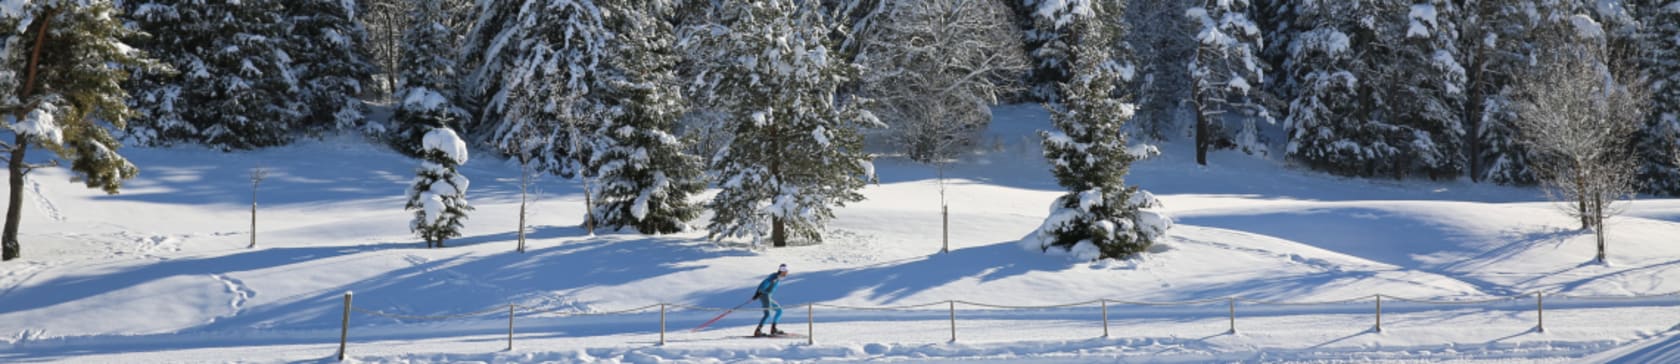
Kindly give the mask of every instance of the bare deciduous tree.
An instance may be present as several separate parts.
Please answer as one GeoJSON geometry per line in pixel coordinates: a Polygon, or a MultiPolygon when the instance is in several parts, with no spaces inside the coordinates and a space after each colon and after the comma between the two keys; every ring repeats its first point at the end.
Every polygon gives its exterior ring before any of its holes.
{"type": "Polygon", "coordinates": [[[1543,187],[1551,199],[1560,203],[1565,212],[1582,223],[1582,228],[1595,230],[1597,244],[1596,262],[1606,265],[1605,219],[1620,214],[1635,192],[1635,167],[1631,141],[1648,106],[1646,89],[1632,77],[1612,74],[1605,65],[1602,53],[1586,47],[1566,47],[1557,55],[1546,59],[1517,85],[1520,102],[1517,106],[1524,140],[1540,157],[1535,166],[1543,187]]]}
{"type": "Polygon", "coordinates": [[[859,60],[868,70],[862,78],[863,92],[876,100],[873,112],[890,125],[889,132],[895,144],[903,148],[911,159],[935,165],[938,170],[942,212],[946,219],[944,172],[946,165],[959,154],[975,146],[991,118],[990,106],[996,103],[998,96],[1019,90],[1020,75],[1029,67],[1019,35],[1014,30],[1008,8],[997,0],[929,0],[886,4],[879,8],[882,21],[857,38],[863,43],[859,60]]]}
{"type": "Polygon", "coordinates": [[[1013,31],[1007,8],[996,0],[931,0],[890,4],[882,8],[884,20],[859,37],[864,44],[860,60],[869,70],[863,77],[864,92],[876,100],[873,112],[890,125],[895,141],[916,161],[933,162],[951,158],[965,147],[972,147],[990,120],[989,108],[999,96],[1020,88],[1017,80],[1027,65],[1018,34],[1013,31]]]}

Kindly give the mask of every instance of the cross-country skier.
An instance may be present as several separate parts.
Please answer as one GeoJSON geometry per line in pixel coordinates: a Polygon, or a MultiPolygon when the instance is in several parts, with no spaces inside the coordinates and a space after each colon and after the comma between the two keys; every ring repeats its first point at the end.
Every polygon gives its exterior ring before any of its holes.
{"type": "Polygon", "coordinates": [[[782,314],[781,306],[773,300],[771,296],[779,284],[779,281],[789,273],[787,265],[782,263],[776,272],[770,275],[760,283],[752,298],[760,301],[764,311],[758,326],[752,336],[759,337],[781,335],[787,334],[776,327],[782,314]],[[766,320],[771,322],[771,331],[768,336],[761,331],[766,320]],[[774,317],[770,314],[774,311],[774,317]]]}

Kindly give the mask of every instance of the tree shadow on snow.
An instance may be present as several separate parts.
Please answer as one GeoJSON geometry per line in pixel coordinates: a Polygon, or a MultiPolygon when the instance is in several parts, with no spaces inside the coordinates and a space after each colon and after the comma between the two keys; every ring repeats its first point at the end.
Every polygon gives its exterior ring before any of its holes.
{"type": "MultiPolygon", "coordinates": [[[[825,302],[850,297],[853,292],[869,292],[866,297],[887,304],[920,304],[929,302],[902,302],[909,296],[965,279],[976,278],[983,283],[1027,274],[1035,271],[1048,272],[1070,269],[1076,267],[1064,258],[1026,252],[1014,242],[1001,242],[987,245],[955,249],[948,253],[882,263],[861,267],[809,272],[791,276],[785,284],[808,288],[784,290],[776,295],[781,302],[825,302]]],[[[748,297],[751,293],[751,286],[737,292],[733,292],[721,301],[711,298],[701,298],[706,302],[734,305],[735,296],[748,297]]]]}

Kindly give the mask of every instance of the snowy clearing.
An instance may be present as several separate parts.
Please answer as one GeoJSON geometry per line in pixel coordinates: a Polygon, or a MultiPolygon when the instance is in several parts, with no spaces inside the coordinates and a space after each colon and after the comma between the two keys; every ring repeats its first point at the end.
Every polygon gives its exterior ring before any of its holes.
{"type": "Polygon", "coordinates": [[[307,142],[263,151],[225,154],[190,148],[125,150],[143,173],[109,197],[69,181],[61,168],[35,172],[23,226],[24,258],[0,266],[0,362],[336,362],[344,292],[354,291],[348,354],[353,362],[810,362],[903,361],[952,362],[1233,361],[1668,362],[1680,360],[1680,296],[1615,299],[1680,291],[1680,250],[1680,200],[1642,199],[1610,223],[1610,265],[1591,264],[1594,240],[1533,189],[1450,182],[1362,180],[1333,177],[1230,151],[1215,153],[1207,169],[1193,165],[1190,145],[1162,145],[1163,156],[1135,165],[1128,181],[1155,192],[1178,222],[1167,241],[1139,259],[1090,263],[1023,250],[1016,244],[1039,225],[1060,190],[1049,176],[1031,134],[1049,124],[1036,105],[999,106],[990,139],[1000,142],[950,169],[951,253],[940,255],[939,204],[933,168],[889,156],[876,161],[881,184],[864,189],[868,199],[840,209],[822,244],[763,250],[703,241],[703,231],[653,237],[604,231],[589,237],[579,226],[583,203],[579,185],[550,177],[539,182],[528,253],[514,253],[518,168],[494,157],[477,158],[459,170],[474,181],[465,236],[433,250],[409,233],[403,194],[419,163],[355,138],[307,142]],[[786,307],[782,328],[810,338],[747,339],[759,315],[757,305],[747,305],[705,331],[688,330],[750,297],[754,285],[781,262],[793,270],[775,297],[786,307]],[[270,170],[258,194],[258,248],[249,250],[250,167],[270,170]],[[1101,300],[1204,303],[1164,306],[1108,302],[1106,338],[1101,300]],[[398,319],[367,312],[415,316],[482,315],[441,320],[398,319]],[[513,349],[507,348],[508,305],[516,305],[513,349]],[[667,304],[665,345],[659,345],[661,303],[667,304]],[[1072,307],[1011,309],[975,305],[1048,306],[1085,302],[1072,307]],[[836,308],[925,305],[919,308],[889,311],[836,308]],[[1375,294],[1383,295],[1381,332],[1376,330],[1375,294]],[[1544,332],[1541,323],[1534,292],[1545,292],[1544,332]],[[1453,304],[1405,302],[1401,298],[1457,302],[1453,304]],[[599,314],[651,306],[629,314],[599,314]]]}

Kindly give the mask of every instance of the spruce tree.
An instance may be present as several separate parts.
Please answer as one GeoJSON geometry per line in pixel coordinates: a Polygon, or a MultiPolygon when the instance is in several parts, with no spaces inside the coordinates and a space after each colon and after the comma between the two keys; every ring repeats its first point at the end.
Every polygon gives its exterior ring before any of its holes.
{"type": "Polygon", "coordinates": [[[164,145],[182,142],[195,142],[223,149],[247,149],[289,144],[306,109],[289,57],[282,42],[285,30],[280,2],[276,0],[211,0],[187,2],[138,0],[125,2],[136,27],[151,36],[138,43],[139,48],[157,56],[163,63],[177,69],[178,73],[137,72],[125,87],[135,93],[130,105],[137,111],[131,136],[143,144],[164,145]]]}
{"type": "Polygon", "coordinates": [[[123,43],[138,34],[122,24],[116,6],[109,0],[38,0],[11,7],[0,7],[0,83],[0,119],[14,135],[13,141],[0,145],[9,155],[5,158],[9,171],[9,195],[4,231],[0,239],[3,261],[21,258],[20,228],[25,175],[39,166],[26,162],[26,152],[32,147],[43,147],[59,160],[69,161],[72,179],[111,194],[117,193],[122,182],[135,176],[139,169],[115,151],[120,145],[108,129],[123,129],[132,112],[125,103],[129,94],[120,86],[132,67],[164,72],[158,64],[123,43]]]}
{"type": "Polygon", "coordinates": [[[837,89],[850,80],[857,68],[832,54],[827,35],[836,29],[815,3],[789,0],[754,1],[725,0],[714,8],[709,22],[684,30],[690,53],[700,57],[698,74],[706,76],[693,81],[701,103],[727,115],[735,140],[711,160],[710,168],[720,182],[720,191],[707,206],[716,213],[708,225],[709,238],[750,237],[755,245],[768,238],[774,246],[784,246],[793,239],[821,242],[823,225],[833,217],[833,208],[864,199],[858,190],[874,177],[871,157],[863,152],[859,128],[881,126],[873,116],[862,108],[863,99],[837,96],[837,89]]]}
{"type": "Polygon", "coordinates": [[[1652,108],[1637,139],[1637,155],[1641,159],[1638,171],[1642,192],[1670,195],[1680,194],[1680,164],[1676,164],[1675,157],[1680,154],[1680,1],[1666,0],[1648,0],[1640,12],[1644,19],[1645,28],[1641,38],[1640,66],[1648,78],[1652,108]]]}
{"type": "Polygon", "coordinates": [[[1181,133],[1180,123],[1191,97],[1192,81],[1185,60],[1194,57],[1198,42],[1186,33],[1191,32],[1191,20],[1184,15],[1190,4],[1186,1],[1127,0],[1126,22],[1136,25],[1126,33],[1126,41],[1135,52],[1139,72],[1131,87],[1136,90],[1138,110],[1128,126],[1141,132],[1151,140],[1165,140],[1181,133]]]}
{"type": "Polygon", "coordinates": [[[641,11],[655,1],[639,0],[609,0],[606,7],[610,14],[606,24],[613,35],[607,46],[603,70],[592,79],[595,85],[591,98],[599,100],[597,113],[603,119],[593,136],[597,151],[591,161],[599,178],[594,216],[599,216],[601,225],[612,228],[631,226],[645,235],[688,231],[688,221],[698,217],[700,210],[689,198],[705,188],[701,159],[683,152],[684,144],[674,133],[674,127],[686,108],[675,78],[674,33],[669,24],[659,19],[655,11],[641,11]]]}
{"type": "Polygon", "coordinates": [[[354,130],[373,135],[384,133],[386,126],[369,122],[364,119],[364,108],[360,97],[364,85],[370,81],[373,68],[364,52],[368,34],[356,18],[360,10],[354,2],[335,0],[289,0],[284,3],[286,17],[285,48],[291,59],[302,100],[306,106],[302,126],[311,131],[332,130],[354,130]]]}
{"type": "Polygon", "coordinates": [[[456,93],[456,68],[453,59],[453,33],[443,25],[445,13],[442,5],[447,0],[419,0],[409,16],[411,22],[403,36],[401,61],[399,73],[403,83],[396,95],[398,103],[393,119],[393,129],[390,140],[395,149],[417,158],[421,153],[420,147],[423,135],[433,129],[443,127],[456,127],[469,116],[458,104],[456,93]]]}
{"type": "Polygon", "coordinates": [[[502,115],[500,119],[484,125],[492,127],[488,138],[497,149],[511,155],[529,155],[536,170],[566,178],[579,178],[586,192],[584,227],[592,233],[597,219],[594,198],[595,166],[590,164],[597,147],[592,132],[604,122],[597,113],[606,109],[592,93],[596,92],[593,82],[598,79],[607,55],[607,43],[613,35],[605,26],[605,11],[593,0],[528,0],[514,28],[508,29],[519,40],[510,52],[513,60],[508,68],[500,71],[499,90],[481,116],[502,115]]]}
{"type": "MultiPolygon", "coordinates": [[[[1340,174],[1356,175],[1361,173],[1370,161],[1393,156],[1393,150],[1376,145],[1364,135],[1356,135],[1366,115],[1361,103],[1362,93],[1370,90],[1363,83],[1363,63],[1355,49],[1356,37],[1361,30],[1355,10],[1369,0],[1352,1],[1301,1],[1296,3],[1295,26],[1302,31],[1294,36],[1289,49],[1288,70],[1290,79],[1296,86],[1284,124],[1289,136],[1286,152],[1289,156],[1316,168],[1340,174]],[[1366,148],[1379,147],[1374,152],[1366,148]]],[[[1363,33],[1370,34],[1375,23],[1368,23],[1363,33]]]]}
{"type": "Polygon", "coordinates": [[[1038,248],[1047,250],[1053,247],[1070,250],[1082,258],[1124,258],[1143,252],[1164,235],[1168,221],[1160,215],[1142,209],[1159,205],[1151,195],[1135,186],[1127,186],[1124,179],[1131,163],[1143,157],[1128,150],[1121,126],[1132,117],[1134,107],[1124,97],[1115,97],[1115,91],[1122,80],[1122,68],[1130,63],[1114,46],[1114,41],[1121,38],[1123,29],[1103,20],[1120,17],[1124,9],[1119,1],[1093,1],[1087,15],[1076,14],[1070,24],[1073,79],[1059,85],[1059,102],[1047,103],[1056,130],[1043,132],[1045,154],[1057,182],[1069,191],[1052,202],[1051,213],[1034,235],[1038,248]]]}
{"type": "Polygon", "coordinates": [[[1196,29],[1197,48],[1187,65],[1192,79],[1192,101],[1195,105],[1196,121],[1195,131],[1196,163],[1206,165],[1207,151],[1223,144],[1238,148],[1247,153],[1266,153],[1266,147],[1260,142],[1255,120],[1261,120],[1271,124],[1276,122],[1262,100],[1267,98],[1263,84],[1265,77],[1265,64],[1259,56],[1264,46],[1261,28],[1247,16],[1254,12],[1253,5],[1247,0],[1206,1],[1202,6],[1192,7],[1185,14],[1196,29]],[[1241,119],[1241,129],[1234,132],[1224,125],[1232,116],[1241,119]]]}
{"type": "Polygon", "coordinates": [[[456,170],[468,161],[468,153],[465,142],[460,139],[454,131],[446,127],[440,127],[430,131],[422,139],[421,152],[422,165],[417,171],[417,178],[408,191],[408,199],[404,209],[415,211],[415,218],[411,221],[410,230],[427,242],[427,248],[444,247],[447,239],[461,236],[462,220],[466,219],[468,211],[474,210],[466,200],[466,192],[470,181],[456,170]]]}
{"type": "Polygon", "coordinates": [[[463,104],[472,114],[474,118],[462,122],[464,129],[477,140],[503,118],[508,100],[505,88],[506,75],[519,57],[524,35],[530,24],[520,21],[520,17],[533,14],[522,14],[521,10],[527,0],[477,0],[472,12],[472,25],[466,36],[461,42],[456,59],[462,71],[458,94],[463,104]]]}
{"type": "Polygon", "coordinates": [[[1096,3],[1104,0],[1009,0],[1010,4],[1016,11],[1022,22],[1024,47],[1033,64],[1025,76],[1029,96],[1042,101],[1052,101],[1059,96],[1058,87],[1073,76],[1071,68],[1073,53],[1073,25],[1078,18],[1088,18],[1093,16],[1096,3]]]}
{"type": "Polygon", "coordinates": [[[1385,60],[1382,69],[1382,84],[1393,91],[1385,104],[1402,133],[1391,136],[1404,152],[1393,168],[1400,173],[1419,171],[1434,179],[1451,179],[1463,174],[1465,167],[1465,131],[1462,120],[1465,97],[1465,68],[1459,63],[1458,34],[1460,13],[1455,3],[1445,0],[1417,0],[1394,10],[1404,13],[1404,20],[1395,23],[1404,27],[1404,37],[1394,40],[1393,59],[1385,60]]]}

